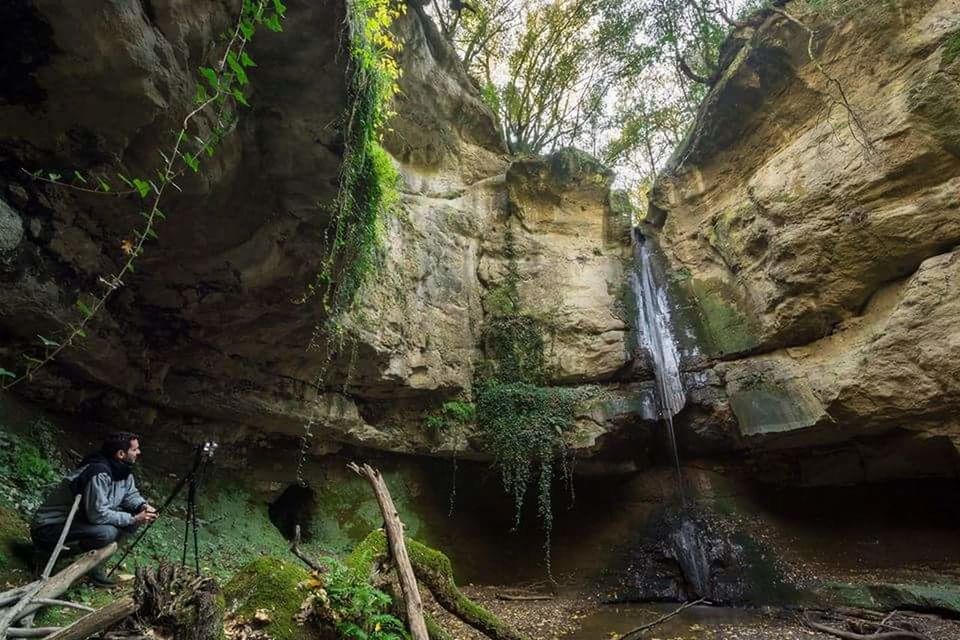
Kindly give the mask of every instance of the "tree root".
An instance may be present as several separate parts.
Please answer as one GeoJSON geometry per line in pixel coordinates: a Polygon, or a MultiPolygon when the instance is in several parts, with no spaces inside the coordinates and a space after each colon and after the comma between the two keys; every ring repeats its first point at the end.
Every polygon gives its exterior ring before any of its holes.
{"type": "Polygon", "coordinates": [[[888,624],[893,615],[886,616],[879,622],[859,618],[854,620],[844,617],[844,621],[847,625],[855,621],[867,626],[872,626],[876,631],[869,633],[861,633],[835,627],[826,624],[822,621],[815,621],[805,612],[800,615],[801,621],[810,629],[831,635],[846,640],[930,640],[929,636],[924,634],[899,628],[888,624]],[[890,631],[881,631],[888,628],[890,631]]]}

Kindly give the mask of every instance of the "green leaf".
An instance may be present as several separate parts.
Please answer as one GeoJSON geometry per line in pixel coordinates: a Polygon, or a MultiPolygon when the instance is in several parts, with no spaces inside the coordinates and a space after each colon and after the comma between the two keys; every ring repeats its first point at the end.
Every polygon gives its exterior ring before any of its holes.
{"type": "Polygon", "coordinates": [[[184,153],[183,156],[184,161],[195,173],[199,171],[199,162],[196,156],[190,153],[184,153]]]}
{"type": "Polygon", "coordinates": [[[58,347],[60,344],[55,341],[51,340],[43,336],[38,334],[38,337],[43,345],[46,347],[58,347]]]}
{"type": "Polygon", "coordinates": [[[196,92],[195,97],[195,104],[200,105],[206,102],[209,98],[206,88],[203,84],[198,83],[196,92]]]}
{"type": "Polygon", "coordinates": [[[158,239],[158,236],[152,227],[147,227],[145,230],[146,236],[149,238],[158,239]]]}
{"type": "Polygon", "coordinates": [[[76,179],[82,183],[86,184],[87,180],[76,170],[73,171],[74,175],[76,179]]]}
{"type": "Polygon", "coordinates": [[[17,378],[17,374],[4,368],[0,367],[0,377],[2,377],[17,378]]]}
{"type": "Polygon", "coordinates": [[[252,38],[255,29],[252,23],[245,20],[240,22],[240,29],[244,39],[248,40],[252,38]]]}
{"type": "Polygon", "coordinates": [[[287,8],[285,4],[280,0],[273,0],[273,5],[276,12],[279,16],[284,17],[287,8]]]}
{"type": "Polygon", "coordinates": [[[117,173],[118,177],[120,178],[122,182],[132,189],[135,188],[133,184],[127,177],[122,174],[117,173]]]}
{"type": "Polygon", "coordinates": [[[111,188],[109,184],[101,178],[97,177],[98,186],[100,190],[106,193],[111,191],[111,188]]]}
{"type": "Polygon", "coordinates": [[[245,52],[241,52],[240,61],[243,66],[248,68],[257,66],[251,57],[245,52]]]}
{"type": "Polygon", "coordinates": [[[60,174],[56,173],[48,173],[48,179],[52,181],[56,181],[60,180],[62,176],[60,174]]]}
{"type": "Polygon", "coordinates": [[[277,32],[282,32],[282,27],[279,18],[275,13],[265,18],[264,23],[265,26],[272,31],[277,32]]]}
{"type": "Polygon", "coordinates": [[[163,220],[167,219],[165,215],[161,210],[157,209],[155,211],[155,215],[158,219],[163,220]]]}
{"type": "Polygon", "coordinates": [[[236,78],[240,85],[243,86],[249,83],[246,72],[244,70],[233,51],[229,51],[227,55],[226,59],[229,66],[236,76],[236,78]]]}
{"type": "Polygon", "coordinates": [[[76,302],[76,306],[85,317],[88,318],[92,317],[93,313],[94,313],[92,309],[85,303],[81,300],[79,298],[76,302]]]}
{"type": "Polygon", "coordinates": [[[133,178],[133,187],[137,190],[141,198],[145,198],[149,195],[151,186],[149,182],[138,178],[133,178]]]}
{"type": "Polygon", "coordinates": [[[201,74],[207,81],[209,83],[212,90],[217,91],[220,85],[220,80],[216,72],[212,68],[206,67],[200,67],[199,71],[201,74]]]}
{"type": "Polygon", "coordinates": [[[232,94],[236,101],[244,106],[248,107],[250,106],[246,99],[245,95],[243,93],[238,87],[232,90],[232,94]]]}

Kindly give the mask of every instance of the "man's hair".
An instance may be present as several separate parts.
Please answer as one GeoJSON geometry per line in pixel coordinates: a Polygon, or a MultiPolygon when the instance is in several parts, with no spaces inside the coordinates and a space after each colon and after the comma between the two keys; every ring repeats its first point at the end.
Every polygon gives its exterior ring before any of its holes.
{"type": "Polygon", "coordinates": [[[104,440],[100,451],[108,458],[112,459],[118,451],[125,451],[129,449],[132,440],[139,440],[140,436],[131,432],[115,432],[108,435],[104,440]]]}

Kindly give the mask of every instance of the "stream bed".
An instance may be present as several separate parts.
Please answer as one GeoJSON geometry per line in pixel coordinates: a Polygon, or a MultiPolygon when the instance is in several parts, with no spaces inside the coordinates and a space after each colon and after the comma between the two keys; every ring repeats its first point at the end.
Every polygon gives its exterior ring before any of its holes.
{"type": "MultiPolygon", "coordinates": [[[[782,625],[771,624],[776,622],[755,609],[699,606],[689,608],[670,619],[649,630],[644,637],[650,638],[695,640],[734,637],[754,637],[761,638],[766,636],[747,634],[747,630],[774,632],[782,636],[782,625]],[[743,635],[733,635],[734,628],[743,631],[743,635]]],[[[581,620],[581,626],[575,633],[565,636],[564,640],[609,640],[670,613],[677,608],[677,604],[637,604],[633,605],[603,605],[581,620]]]]}

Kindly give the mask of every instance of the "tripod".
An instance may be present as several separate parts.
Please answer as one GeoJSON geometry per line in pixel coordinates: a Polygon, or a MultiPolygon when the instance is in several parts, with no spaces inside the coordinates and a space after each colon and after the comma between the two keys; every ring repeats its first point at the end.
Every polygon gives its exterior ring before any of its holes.
{"type": "MultiPolygon", "coordinates": [[[[218,446],[216,442],[206,442],[202,445],[198,445],[195,451],[193,464],[189,472],[179,480],[167,498],[157,510],[158,516],[165,511],[182,490],[184,486],[188,486],[184,536],[181,560],[181,566],[185,566],[191,531],[193,540],[195,568],[197,575],[200,575],[200,561],[198,541],[197,508],[197,493],[207,467],[218,446]]],[[[146,525],[134,541],[127,548],[107,575],[111,576],[132,551],[142,540],[156,521],[156,519],[146,525]]]]}

